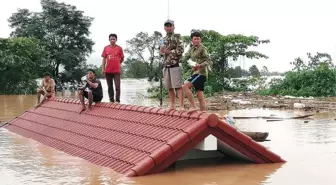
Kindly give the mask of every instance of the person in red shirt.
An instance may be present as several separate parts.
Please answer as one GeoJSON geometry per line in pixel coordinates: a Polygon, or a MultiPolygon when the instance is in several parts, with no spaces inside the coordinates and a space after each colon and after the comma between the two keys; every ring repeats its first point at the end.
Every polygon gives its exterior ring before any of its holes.
{"type": "Polygon", "coordinates": [[[108,91],[110,102],[114,102],[115,99],[117,101],[116,102],[120,103],[120,83],[121,63],[122,63],[124,59],[124,55],[123,50],[120,46],[116,44],[117,39],[117,35],[115,34],[110,34],[109,37],[110,45],[106,46],[105,47],[102,54],[103,59],[102,62],[102,75],[105,75],[108,88],[108,91]],[[114,100],[114,97],[113,80],[115,84],[116,96],[114,100]]]}

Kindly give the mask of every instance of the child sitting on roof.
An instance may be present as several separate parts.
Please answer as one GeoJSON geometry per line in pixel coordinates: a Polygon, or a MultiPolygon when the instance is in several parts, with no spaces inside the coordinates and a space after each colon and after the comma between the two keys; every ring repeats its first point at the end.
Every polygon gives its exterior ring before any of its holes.
{"type": "Polygon", "coordinates": [[[55,97],[55,83],[53,79],[52,79],[50,74],[46,72],[43,74],[43,78],[41,82],[41,83],[37,92],[37,103],[35,107],[39,107],[45,100],[50,98],[55,97]],[[42,94],[43,96],[42,102],[41,100],[40,102],[41,96],[42,94]]]}
{"type": "Polygon", "coordinates": [[[102,86],[100,80],[97,79],[95,75],[95,71],[91,69],[87,71],[87,75],[86,84],[84,87],[80,87],[78,91],[79,98],[81,102],[82,108],[80,112],[84,111],[86,109],[84,101],[84,97],[88,99],[89,100],[88,109],[91,109],[92,102],[100,102],[103,98],[103,91],[102,86]],[[86,89],[87,87],[87,91],[86,89]]]}

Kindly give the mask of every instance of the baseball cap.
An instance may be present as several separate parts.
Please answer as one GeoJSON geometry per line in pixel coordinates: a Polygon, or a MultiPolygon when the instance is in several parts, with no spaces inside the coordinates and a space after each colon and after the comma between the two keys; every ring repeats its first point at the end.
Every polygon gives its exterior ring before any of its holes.
{"type": "Polygon", "coordinates": [[[172,20],[166,20],[164,23],[164,25],[169,24],[174,25],[174,21],[172,20]]]}

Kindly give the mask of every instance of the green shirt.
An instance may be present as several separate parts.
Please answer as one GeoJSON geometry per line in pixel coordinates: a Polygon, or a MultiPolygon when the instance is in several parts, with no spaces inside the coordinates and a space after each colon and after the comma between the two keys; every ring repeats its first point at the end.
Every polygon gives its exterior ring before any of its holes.
{"type": "Polygon", "coordinates": [[[201,66],[200,69],[196,70],[193,74],[198,74],[206,76],[208,76],[208,67],[210,64],[210,57],[206,47],[204,45],[200,44],[200,45],[196,47],[192,45],[186,55],[187,59],[191,58],[191,60],[192,60],[201,66]]]}

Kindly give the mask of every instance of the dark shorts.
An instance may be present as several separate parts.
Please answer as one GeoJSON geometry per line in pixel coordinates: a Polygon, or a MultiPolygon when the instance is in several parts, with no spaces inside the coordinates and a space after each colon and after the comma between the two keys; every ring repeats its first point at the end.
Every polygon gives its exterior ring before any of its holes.
{"type": "MultiPolygon", "coordinates": [[[[102,98],[102,97],[94,93],[92,93],[93,98],[92,101],[95,102],[101,102],[102,98]]],[[[88,91],[84,91],[83,93],[84,97],[88,99],[88,91]]]]}
{"type": "MultiPolygon", "coordinates": [[[[53,92],[52,94],[51,91],[48,91],[46,92],[50,94],[46,97],[49,98],[50,98],[54,96],[53,92]]],[[[44,91],[40,90],[37,91],[40,92],[43,96],[45,94],[44,91]]]]}
{"type": "Polygon", "coordinates": [[[195,75],[191,75],[193,76],[187,80],[192,83],[196,91],[204,91],[204,87],[206,80],[206,76],[197,74],[193,74],[195,75]]]}

